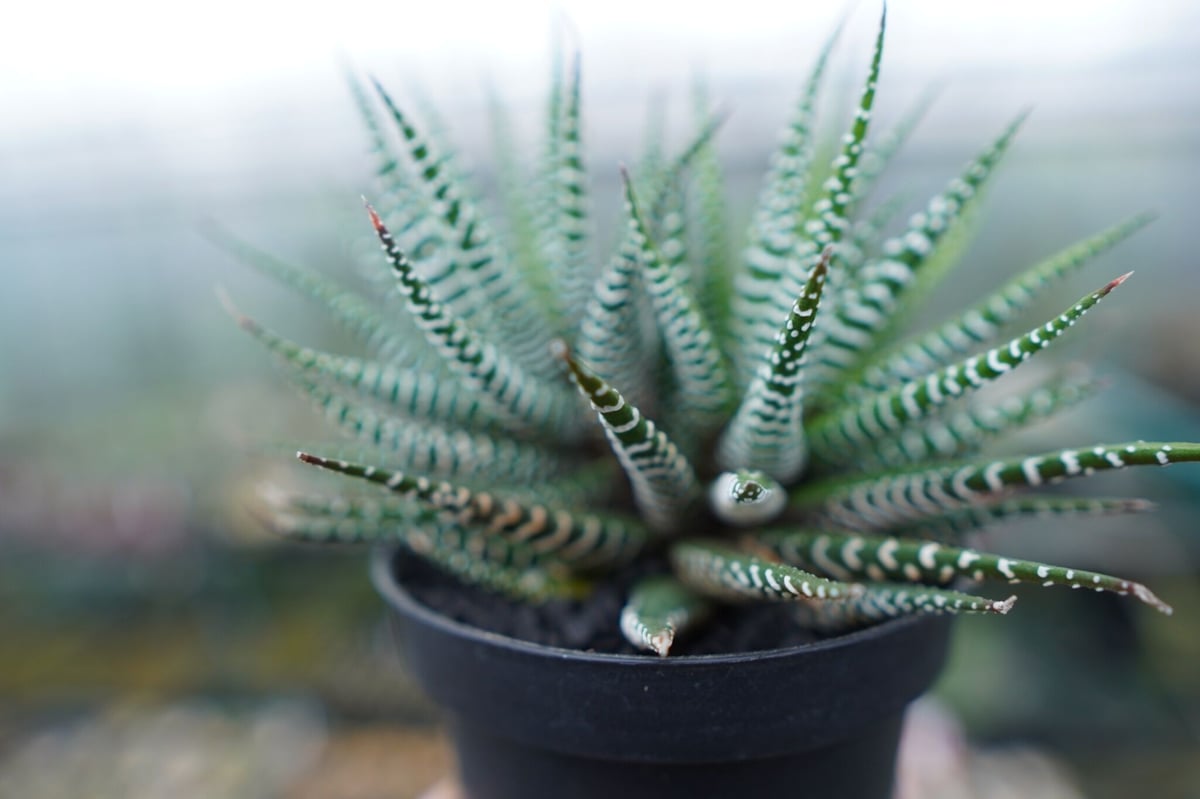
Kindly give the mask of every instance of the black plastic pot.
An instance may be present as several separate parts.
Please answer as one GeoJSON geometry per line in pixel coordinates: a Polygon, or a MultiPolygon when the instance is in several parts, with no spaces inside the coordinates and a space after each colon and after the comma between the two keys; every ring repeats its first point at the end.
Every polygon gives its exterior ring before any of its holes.
{"type": "Polygon", "coordinates": [[[902,714],[906,706],[932,684],[945,661],[950,625],[944,618],[904,619],[817,643],[750,654],[664,658],[597,654],[536,645],[459,624],[416,602],[398,583],[406,558],[380,549],[372,560],[372,580],[390,607],[402,649],[418,682],[443,711],[457,752],[461,781],[470,799],[645,799],[752,797],[766,791],[785,796],[836,796],[840,799],[885,799],[890,796],[902,714]]]}

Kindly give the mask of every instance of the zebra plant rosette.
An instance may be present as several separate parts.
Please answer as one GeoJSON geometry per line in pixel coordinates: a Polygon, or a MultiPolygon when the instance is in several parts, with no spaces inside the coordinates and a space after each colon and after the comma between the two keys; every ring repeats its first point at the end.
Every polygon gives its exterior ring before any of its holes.
{"type": "Polygon", "coordinates": [[[814,157],[814,110],[836,31],[819,55],[770,166],[740,256],[728,221],[714,139],[720,123],[701,98],[693,142],[672,159],[657,146],[623,181],[623,234],[608,260],[596,258],[581,137],[580,63],[555,60],[544,148],[530,178],[512,151],[502,107],[495,106],[503,219],[485,217],[435,119],[425,130],[381,88],[352,83],[372,141],[382,188],[366,213],[382,247],[380,303],[234,243],[252,262],[321,304],[374,354],[362,358],[309,349],[233,311],[240,324],[281,360],[291,377],[333,423],[370,450],[352,460],[300,452],[300,461],[352,478],[337,494],[270,492],[271,524],[290,537],[335,542],[395,541],[464,581],[532,602],[585,592],[597,582],[638,569],[618,624],[632,644],[662,655],[722,601],[794,602],[800,624],[833,631],[915,613],[1009,613],[1014,601],[959,590],[989,580],[1126,593],[1167,614],[1171,610],[1143,585],[1115,576],[979,551],[967,545],[976,530],[1011,517],[1133,513],[1148,509],[1147,502],[1028,491],[1106,470],[1200,460],[1200,444],[1139,441],[1070,447],[1009,459],[980,455],[988,441],[1075,406],[1098,390],[1097,380],[1066,369],[1005,400],[977,392],[1047,349],[1130,277],[1118,276],[1026,331],[1010,329],[1037,296],[1151,221],[1139,214],[1030,267],[957,316],[915,336],[900,335],[918,317],[921,301],[960,259],[965,223],[1025,117],[1022,113],[893,236],[885,236],[900,203],[869,201],[878,177],[928,105],[926,97],[891,131],[869,138],[884,40],[883,20],[850,128],[828,166],[814,157]]]}

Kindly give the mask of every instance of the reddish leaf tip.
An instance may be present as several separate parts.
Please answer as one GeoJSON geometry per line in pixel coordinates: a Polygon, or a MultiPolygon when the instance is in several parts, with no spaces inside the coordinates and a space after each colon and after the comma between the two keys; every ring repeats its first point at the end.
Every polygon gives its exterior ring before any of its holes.
{"type": "Polygon", "coordinates": [[[386,227],[378,214],[364,195],[362,199],[364,206],[367,211],[373,226],[377,233],[382,234],[387,233],[386,227]]]}
{"type": "Polygon", "coordinates": [[[1135,273],[1132,270],[1120,276],[1108,283],[1101,291],[1106,294],[1122,284],[1135,273]]]}

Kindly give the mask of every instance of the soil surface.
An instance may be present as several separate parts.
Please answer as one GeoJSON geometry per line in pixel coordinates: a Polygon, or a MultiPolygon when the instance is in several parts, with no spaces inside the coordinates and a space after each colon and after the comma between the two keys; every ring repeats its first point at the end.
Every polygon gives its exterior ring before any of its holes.
{"type": "MultiPolygon", "coordinates": [[[[398,581],[419,603],[460,622],[502,635],[544,645],[601,653],[656,656],[634,648],[619,632],[619,617],[630,584],[641,576],[638,572],[623,575],[621,579],[599,584],[586,600],[551,600],[538,605],[514,601],[497,594],[462,583],[417,557],[399,557],[394,564],[398,581]]],[[[732,654],[767,650],[816,641],[822,636],[798,625],[788,604],[751,603],[721,607],[701,629],[676,641],[670,655],[732,654]]],[[[648,564],[646,570],[653,570],[657,564],[648,564]]]]}

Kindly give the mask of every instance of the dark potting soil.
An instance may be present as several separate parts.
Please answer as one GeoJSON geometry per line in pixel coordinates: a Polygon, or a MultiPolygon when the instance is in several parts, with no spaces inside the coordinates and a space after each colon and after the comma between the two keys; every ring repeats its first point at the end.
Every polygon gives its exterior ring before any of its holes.
{"type": "MultiPolygon", "coordinates": [[[[487,631],[543,645],[601,653],[655,656],[637,649],[625,640],[619,631],[619,617],[630,584],[641,575],[631,573],[624,580],[602,583],[584,600],[552,600],[539,604],[517,602],[479,588],[462,583],[417,557],[402,557],[393,562],[398,582],[420,603],[452,619],[487,631]]],[[[768,650],[821,640],[821,635],[801,627],[793,617],[793,608],[786,604],[752,603],[721,607],[699,631],[679,638],[672,647],[671,655],[732,654],[768,650]]]]}

